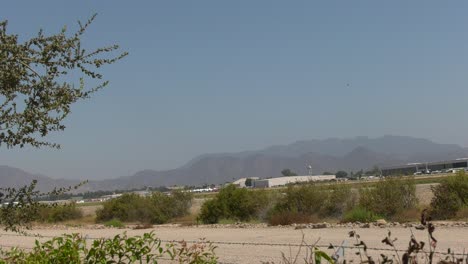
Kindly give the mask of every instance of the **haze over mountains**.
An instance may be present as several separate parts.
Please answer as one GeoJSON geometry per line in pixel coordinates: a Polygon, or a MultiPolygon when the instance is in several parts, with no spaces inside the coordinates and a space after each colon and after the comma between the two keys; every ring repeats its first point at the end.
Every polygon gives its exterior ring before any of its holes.
{"type": "MultiPolygon", "coordinates": [[[[242,177],[259,177],[263,178],[280,176],[281,169],[289,168],[299,174],[307,174],[306,166],[310,164],[313,168],[313,174],[319,174],[325,171],[334,172],[339,170],[354,171],[379,166],[394,165],[404,163],[443,160],[468,157],[468,149],[455,144],[440,144],[424,139],[400,136],[384,136],[377,138],[359,137],[347,139],[332,138],[324,140],[314,140],[300,141],[287,145],[272,146],[261,150],[235,153],[227,153],[207,154],[196,157],[183,166],[172,170],[161,171],[151,170],[142,170],[130,176],[98,181],[91,181],[78,191],[110,190],[138,188],[146,186],[197,185],[229,182],[242,177]]],[[[33,179],[38,179],[38,186],[40,190],[47,190],[54,186],[66,186],[78,183],[78,181],[70,180],[57,180],[41,175],[32,174],[19,169],[6,166],[0,166],[0,185],[15,187],[27,184],[33,179]]]]}

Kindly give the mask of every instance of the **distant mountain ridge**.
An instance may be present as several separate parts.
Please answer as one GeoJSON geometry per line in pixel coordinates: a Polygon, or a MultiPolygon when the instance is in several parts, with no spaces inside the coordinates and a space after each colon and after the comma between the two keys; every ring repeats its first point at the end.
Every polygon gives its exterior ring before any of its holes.
{"type": "Polygon", "coordinates": [[[0,186],[3,188],[10,187],[17,188],[25,186],[31,184],[32,180],[37,180],[37,189],[43,191],[43,192],[50,191],[55,187],[59,188],[62,187],[74,186],[81,182],[77,180],[59,179],[53,179],[49,177],[43,175],[37,174],[33,174],[20,169],[4,165],[0,165],[0,186]]]}
{"type": "MultiPolygon", "coordinates": [[[[255,151],[247,151],[235,153],[220,153],[200,155],[179,168],[164,171],[148,170],[142,170],[130,176],[98,181],[90,181],[83,189],[88,190],[109,190],[139,188],[147,186],[194,185],[229,182],[242,177],[258,177],[262,178],[280,176],[281,169],[288,168],[300,174],[307,174],[306,165],[312,165],[314,174],[321,173],[325,171],[335,172],[339,170],[354,171],[371,168],[376,165],[380,166],[393,165],[405,163],[444,160],[468,157],[468,149],[454,144],[441,144],[425,139],[401,136],[387,136],[375,138],[361,137],[343,139],[333,138],[322,140],[314,140],[300,141],[287,145],[278,145],[255,151]]],[[[14,177],[25,182],[32,177],[38,177],[49,186],[57,185],[58,183],[66,185],[77,181],[60,180],[61,182],[44,176],[29,174],[20,177],[17,171],[14,177]]],[[[0,166],[0,186],[6,186],[15,183],[6,175],[12,171],[4,170],[4,166],[0,166]]]]}

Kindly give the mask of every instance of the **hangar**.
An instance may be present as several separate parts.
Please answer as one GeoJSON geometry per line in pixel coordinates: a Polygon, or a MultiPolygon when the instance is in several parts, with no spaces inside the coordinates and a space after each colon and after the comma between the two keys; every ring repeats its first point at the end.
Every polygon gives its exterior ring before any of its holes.
{"type": "Polygon", "coordinates": [[[310,182],[335,180],[337,176],[333,175],[310,175],[306,176],[289,176],[264,179],[255,180],[254,183],[254,188],[268,188],[273,187],[284,186],[288,184],[302,183],[306,182],[310,182]]]}
{"type": "Polygon", "coordinates": [[[382,174],[383,176],[398,175],[412,175],[417,172],[445,171],[452,169],[459,169],[468,167],[468,158],[459,158],[459,159],[443,161],[431,162],[409,163],[404,165],[390,166],[381,168],[382,174]]]}

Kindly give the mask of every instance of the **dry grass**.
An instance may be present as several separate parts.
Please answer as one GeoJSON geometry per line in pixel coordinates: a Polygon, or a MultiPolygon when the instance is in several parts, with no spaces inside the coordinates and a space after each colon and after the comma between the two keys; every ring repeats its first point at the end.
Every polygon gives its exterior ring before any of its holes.
{"type": "Polygon", "coordinates": [[[464,207],[460,209],[457,213],[455,219],[460,220],[468,221],[468,207],[464,207]]]}
{"type": "Polygon", "coordinates": [[[181,226],[190,226],[197,225],[197,214],[192,214],[177,218],[171,221],[171,223],[183,225],[181,226]]]}
{"type": "Polygon", "coordinates": [[[409,222],[417,222],[420,218],[421,213],[421,209],[417,208],[409,208],[411,209],[406,209],[402,211],[397,213],[396,215],[391,218],[391,220],[402,223],[409,222]]]}

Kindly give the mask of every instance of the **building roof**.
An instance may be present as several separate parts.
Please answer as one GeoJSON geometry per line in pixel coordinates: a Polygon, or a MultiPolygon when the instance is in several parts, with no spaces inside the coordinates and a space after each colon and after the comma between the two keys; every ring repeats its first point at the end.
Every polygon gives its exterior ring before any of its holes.
{"type": "Polygon", "coordinates": [[[380,169],[385,170],[402,168],[413,168],[416,166],[425,166],[427,163],[428,167],[430,165],[438,165],[455,163],[462,162],[468,162],[468,158],[459,158],[457,159],[441,161],[425,162],[409,163],[400,165],[396,165],[383,167],[380,169]]]}

